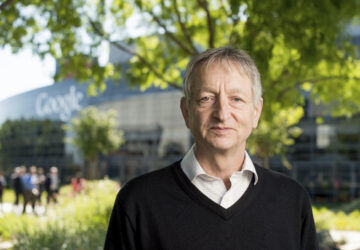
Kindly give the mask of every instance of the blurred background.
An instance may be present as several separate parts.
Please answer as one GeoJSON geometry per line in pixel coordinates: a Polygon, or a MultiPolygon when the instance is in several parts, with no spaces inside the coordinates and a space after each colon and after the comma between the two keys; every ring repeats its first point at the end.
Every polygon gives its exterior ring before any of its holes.
{"type": "Polygon", "coordinates": [[[324,1],[192,0],[118,0],[28,1],[2,0],[0,7],[0,195],[0,249],[102,249],[109,217],[117,190],[131,178],[165,166],[182,157],[194,142],[183,121],[179,107],[182,79],[187,64],[192,56],[212,47],[230,46],[246,50],[255,60],[262,78],[264,105],[259,127],[254,131],[247,148],[255,162],[294,178],[307,189],[313,202],[313,210],[322,249],[360,249],[360,0],[324,1]],[[29,179],[30,192],[27,196],[23,181],[29,179]]]}

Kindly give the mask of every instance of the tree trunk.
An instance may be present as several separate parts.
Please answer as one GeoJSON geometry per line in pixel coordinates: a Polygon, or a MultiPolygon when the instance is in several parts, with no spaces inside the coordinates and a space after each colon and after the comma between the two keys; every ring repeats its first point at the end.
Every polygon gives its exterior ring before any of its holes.
{"type": "Polygon", "coordinates": [[[98,179],[99,175],[98,177],[99,170],[98,172],[99,158],[100,157],[96,156],[88,159],[87,160],[86,178],[91,180],[94,179],[98,179]]]}

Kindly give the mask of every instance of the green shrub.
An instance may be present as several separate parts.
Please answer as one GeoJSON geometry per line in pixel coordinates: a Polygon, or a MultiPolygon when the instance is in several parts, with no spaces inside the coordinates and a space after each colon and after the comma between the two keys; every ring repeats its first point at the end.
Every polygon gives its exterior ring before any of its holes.
{"type": "Polygon", "coordinates": [[[6,214],[0,218],[0,237],[4,240],[13,240],[15,249],[103,249],[107,226],[113,204],[118,188],[115,182],[107,180],[100,181],[88,182],[85,194],[81,194],[74,197],[70,186],[62,188],[59,198],[59,202],[57,206],[50,206],[47,211],[45,216],[38,217],[30,215],[23,215],[19,216],[12,214],[6,214]]]}
{"type": "MultiPolygon", "coordinates": [[[[316,208],[315,206],[313,209],[314,217],[316,225],[317,230],[329,230],[333,229],[340,230],[351,230],[360,231],[360,211],[357,209],[352,210],[346,209],[342,210],[342,206],[332,209],[324,207],[316,208]]],[[[346,208],[354,206],[351,204],[347,204],[346,208]]],[[[353,201],[357,204],[360,203],[357,201],[353,201]]]]}
{"type": "Polygon", "coordinates": [[[11,213],[12,214],[6,214],[2,217],[0,217],[0,238],[4,240],[11,240],[15,237],[21,232],[27,229],[28,228],[32,228],[34,224],[35,224],[37,219],[32,216],[27,216],[23,215],[19,216],[11,213]]]}

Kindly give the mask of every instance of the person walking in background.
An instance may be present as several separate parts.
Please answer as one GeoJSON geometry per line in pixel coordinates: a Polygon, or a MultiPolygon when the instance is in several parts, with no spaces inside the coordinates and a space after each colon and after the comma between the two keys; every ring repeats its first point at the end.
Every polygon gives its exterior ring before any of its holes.
{"type": "Polygon", "coordinates": [[[49,204],[51,199],[52,200],[53,200],[56,205],[57,201],[57,195],[59,191],[60,184],[60,180],[58,174],[58,168],[54,166],[52,166],[46,178],[45,184],[45,188],[47,192],[47,204],[49,204]]]}
{"type": "MultiPolygon", "coordinates": [[[[29,173],[26,173],[21,177],[24,190],[23,194],[24,196],[23,210],[23,214],[26,213],[26,207],[29,202],[30,202],[32,209],[33,213],[36,213],[35,209],[35,205],[38,193],[37,182],[37,171],[35,166],[31,166],[29,169],[29,173]]],[[[26,167],[25,170],[26,172],[26,167]]]]}
{"type": "Polygon", "coordinates": [[[79,193],[83,193],[85,191],[86,183],[85,179],[83,178],[81,172],[77,172],[75,177],[74,178],[73,177],[71,181],[73,192],[73,196],[77,195],[79,193]]]}
{"type": "Polygon", "coordinates": [[[14,189],[15,197],[14,206],[18,207],[20,197],[23,196],[23,187],[21,177],[22,176],[24,172],[23,168],[25,167],[23,166],[19,166],[14,168],[14,171],[11,176],[11,180],[13,191],[14,189]]]}
{"type": "Polygon", "coordinates": [[[42,194],[45,189],[46,176],[45,176],[43,168],[38,168],[38,172],[37,170],[38,176],[38,182],[39,194],[37,198],[38,201],[41,206],[42,200],[42,194]]]}
{"type": "Polygon", "coordinates": [[[3,193],[6,185],[6,181],[4,176],[1,170],[0,172],[0,210],[2,210],[3,197],[3,193]]]}
{"type": "Polygon", "coordinates": [[[32,189],[31,181],[30,180],[30,176],[27,172],[27,170],[26,166],[21,166],[21,176],[20,174],[22,190],[23,202],[23,211],[21,212],[25,213],[26,211],[26,206],[29,201],[30,194],[32,189]]]}
{"type": "Polygon", "coordinates": [[[36,166],[31,166],[29,170],[31,178],[31,184],[33,185],[32,194],[33,195],[32,200],[34,200],[35,204],[38,199],[39,193],[39,179],[38,175],[37,168],[36,166]]]}

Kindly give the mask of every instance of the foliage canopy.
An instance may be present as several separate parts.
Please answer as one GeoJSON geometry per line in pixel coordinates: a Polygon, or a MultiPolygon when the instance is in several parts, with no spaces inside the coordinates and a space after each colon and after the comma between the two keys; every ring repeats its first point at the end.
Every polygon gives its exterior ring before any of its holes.
{"type": "Polygon", "coordinates": [[[73,137],[67,138],[68,141],[78,148],[80,152],[87,162],[87,169],[86,173],[88,178],[98,178],[100,174],[99,171],[98,161],[100,153],[106,155],[116,150],[124,142],[123,137],[123,133],[118,128],[118,123],[116,117],[116,111],[112,110],[106,111],[108,112],[99,111],[94,107],[91,106],[80,111],[78,118],[73,118],[71,121],[71,125],[64,125],[65,130],[73,132],[73,137]]]}
{"type": "Polygon", "coordinates": [[[208,48],[222,46],[231,46],[245,49],[255,60],[261,73],[264,90],[264,107],[262,119],[250,145],[251,151],[264,158],[283,152],[284,146],[292,143],[292,137],[300,132],[292,127],[304,116],[305,93],[313,102],[329,104],[333,116],[350,116],[360,109],[360,65],[346,32],[346,27],[360,12],[360,0],[340,1],[323,0],[319,1],[307,0],[295,1],[281,0],[277,1],[243,0],[102,0],[89,1],[85,0],[47,0],[23,1],[7,0],[0,5],[0,46],[10,45],[15,52],[29,43],[36,53],[42,56],[50,54],[58,60],[61,70],[56,76],[56,80],[72,73],[80,82],[92,82],[91,93],[104,90],[105,86],[104,81],[109,78],[116,79],[122,76],[126,77],[131,84],[139,85],[144,89],[151,86],[181,86],[181,75],[190,57],[208,48]],[[126,68],[120,69],[121,65],[114,63],[101,64],[99,60],[100,52],[104,44],[108,44],[132,56],[126,68]]]}

